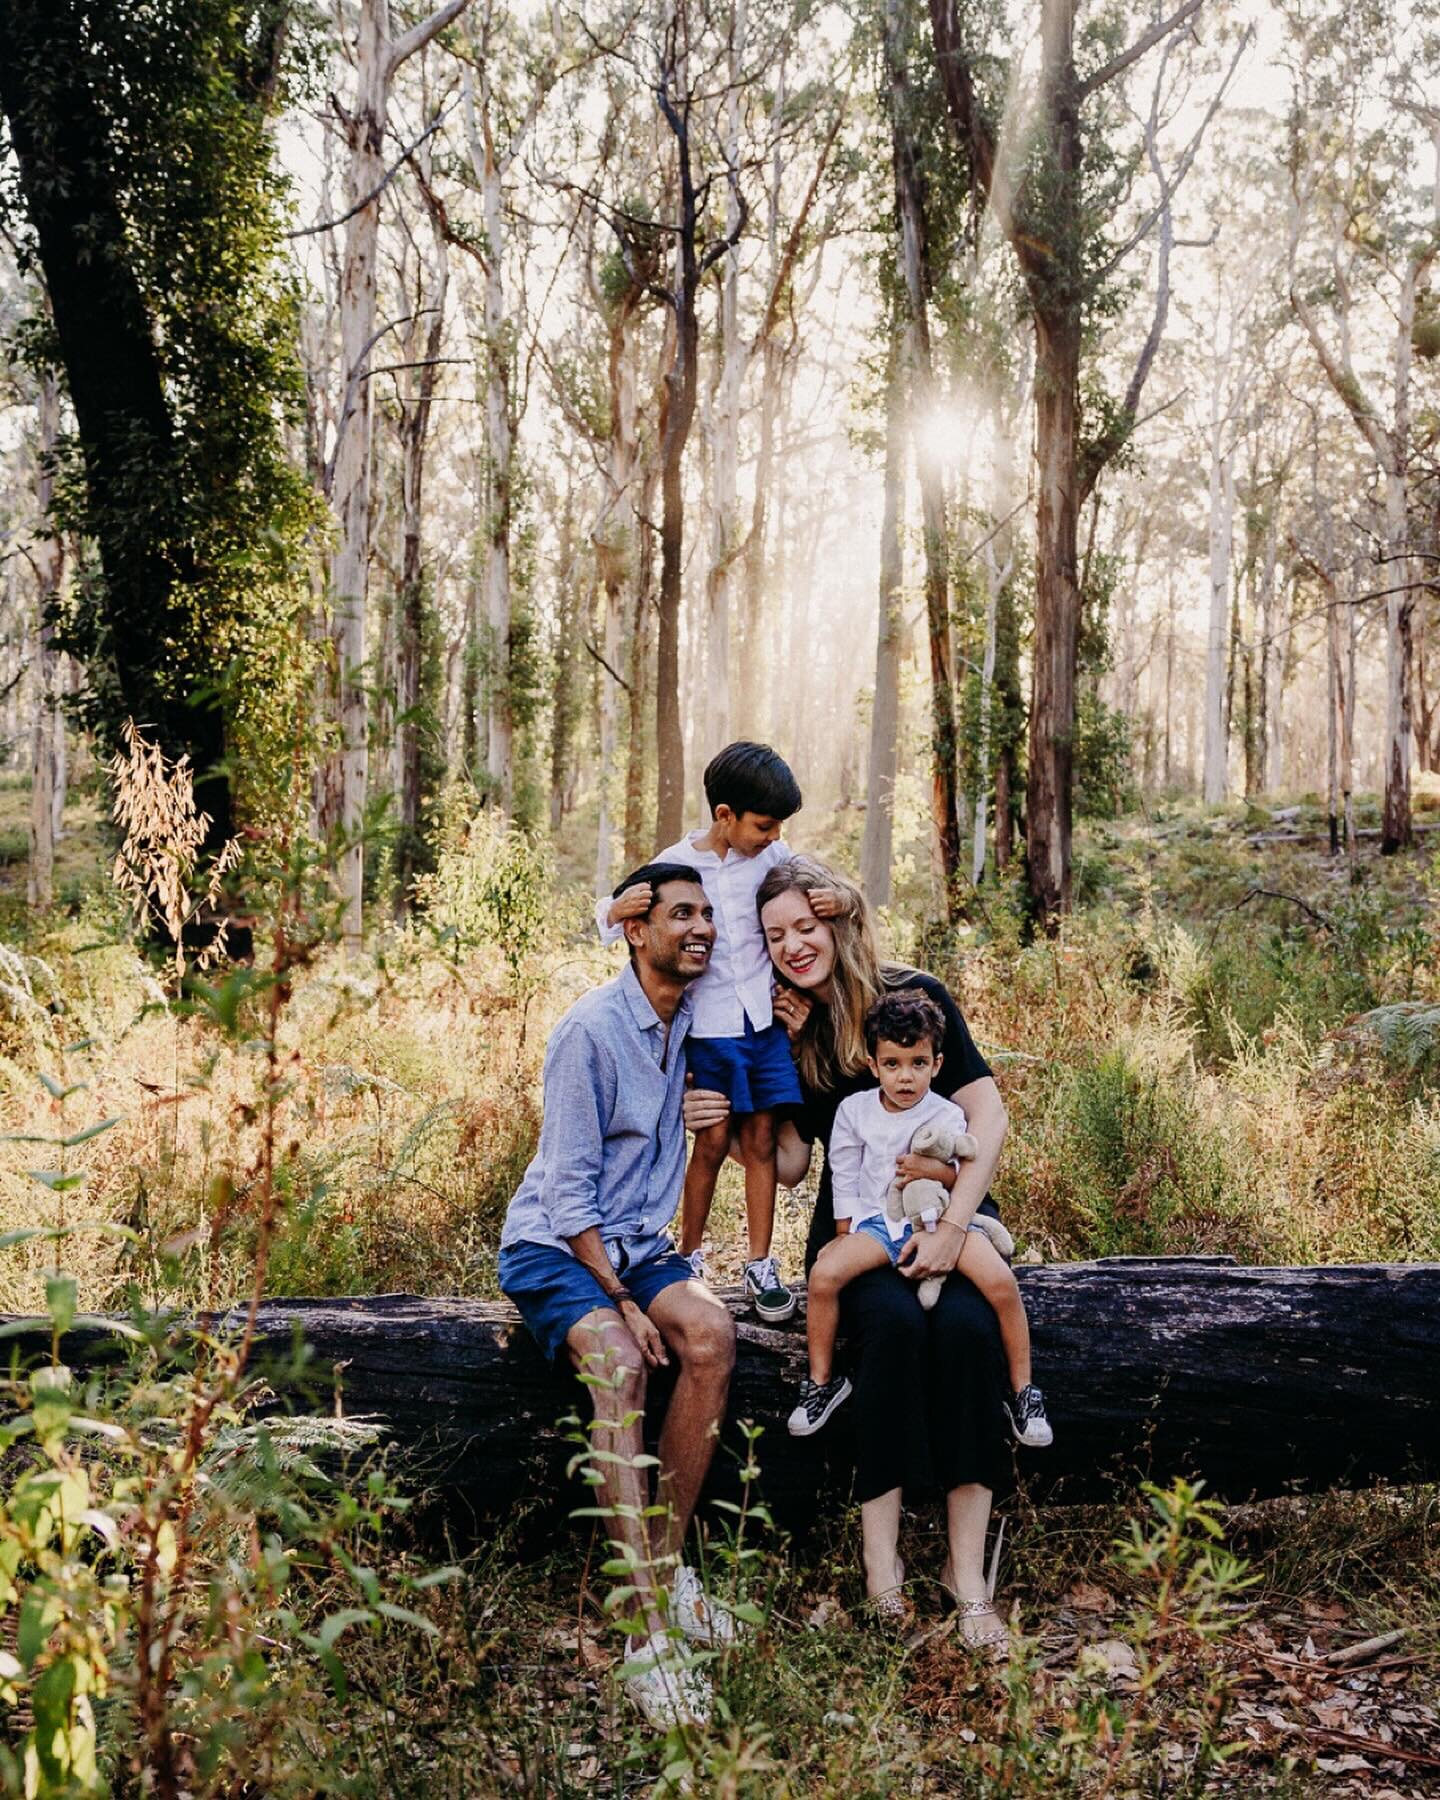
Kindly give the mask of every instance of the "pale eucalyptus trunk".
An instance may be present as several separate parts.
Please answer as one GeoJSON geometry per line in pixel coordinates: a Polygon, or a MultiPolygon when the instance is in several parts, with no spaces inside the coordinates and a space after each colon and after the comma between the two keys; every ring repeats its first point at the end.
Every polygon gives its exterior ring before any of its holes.
{"type": "Polygon", "coordinates": [[[1230,585],[1234,505],[1234,450],[1221,448],[1222,421],[1212,427],[1209,464],[1209,596],[1205,690],[1205,723],[1203,769],[1203,795],[1206,806],[1218,806],[1224,802],[1227,790],[1228,740],[1226,713],[1226,650],[1230,603],[1230,585]]]}
{"type": "Polygon", "coordinates": [[[886,393],[883,508],[882,512],[875,675],[871,722],[867,806],[861,857],[862,888],[872,907],[889,904],[892,891],[894,789],[898,768],[899,708],[899,678],[902,620],[903,558],[899,523],[904,505],[904,390],[897,320],[891,327],[886,393]]]}
{"type": "MultiPolygon", "coordinates": [[[[59,703],[60,658],[53,646],[49,612],[59,596],[64,576],[63,538],[53,531],[37,538],[30,555],[38,579],[31,741],[31,785],[27,903],[34,908],[46,908],[53,902],[55,842],[59,834],[58,814],[63,808],[64,782],[60,767],[64,744],[64,725],[59,703]]],[[[58,382],[48,369],[41,378],[38,406],[36,505],[41,522],[48,522],[54,490],[53,458],[59,441],[60,413],[58,382]]]]}
{"type": "Polygon", "coordinates": [[[340,289],[341,362],[345,386],[334,454],[331,495],[339,527],[339,543],[332,569],[333,641],[338,689],[339,755],[320,771],[316,818],[322,830],[340,825],[347,841],[336,873],[344,903],[343,928],[347,947],[358,948],[363,936],[363,826],[368,780],[367,624],[372,416],[370,366],[375,344],[380,191],[385,178],[384,147],[390,92],[397,69],[461,12],[469,0],[450,0],[398,38],[392,37],[389,0],[361,0],[358,25],[355,104],[343,118],[350,158],[346,184],[347,206],[355,209],[346,225],[340,289]]]}

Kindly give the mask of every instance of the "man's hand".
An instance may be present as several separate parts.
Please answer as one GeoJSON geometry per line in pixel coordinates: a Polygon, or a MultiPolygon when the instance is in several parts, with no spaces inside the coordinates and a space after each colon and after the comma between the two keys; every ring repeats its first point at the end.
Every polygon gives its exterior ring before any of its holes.
{"type": "Polygon", "coordinates": [[[812,1009],[812,1000],[788,986],[776,986],[773,995],[773,1012],[793,1042],[803,1030],[812,1009]]]}
{"type": "Polygon", "coordinates": [[[722,1092],[690,1086],[693,1077],[688,1076],[682,1104],[685,1128],[694,1134],[727,1122],[730,1118],[731,1106],[729,1098],[722,1092]]]}
{"type": "Polygon", "coordinates": [[[901,1252],[896,1266],[905,1277],[918,1281],[934,1275],[943,1276],[955,1270],[965,1243],[965,1231],[943,1218],[938,1222],[934,1231],[916,1231],[901,1252]]]}
{"type": "Polygon", "coordinates": [[[849,909],[847,898],[838,890],[826,887],[812,889],[807,896],[812,913],[818,918],[827,919],[847,914],[849,909]]]}
{"type": "Polygon", "coordinates": [[[608,917],[610,925],[617,925],[628,919],[642,917],[648,913],[653,902],[653,891],[649,883],[640,883],[627,889],[611,902],[608,917]]]}
{"type": "Polygon", "coordinates": [[[926,1179],[938,1182],[948,1190],[953,1187],[957,1172],[951,1163],[908,1152],[896,1159],[896,1177],[902,1187],[916,1180],[926,1179]]]}
{"type": "Polygon", "coordinates": [[[644,1363],[650,1368],[668,1366],[668,1354],[662,1335],[633,1298],[620,1301],[619,1310],[623,1321],[640,1350],[644,1363]]]}

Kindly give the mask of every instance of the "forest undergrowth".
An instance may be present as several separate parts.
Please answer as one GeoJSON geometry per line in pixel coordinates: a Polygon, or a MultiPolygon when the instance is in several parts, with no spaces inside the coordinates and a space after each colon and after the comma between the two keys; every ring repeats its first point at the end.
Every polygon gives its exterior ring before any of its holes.
{"type": "MultiPolygon", "coordinates": [[[[537,1558],[516,1524],[436,1578],[376,1449],[345,1444],[346,1469],[251,1441],[265,1478],[230,1485],[181,1574],[195,1587],[174,1648],[210,1673],[187,1696],[188,1792],[889,1794],[1230,1793],[1424,1793],[1440,1774],[1440,1505],[1429,1487],[1220,1509],[1183,1487],[1098,1508],[1013,1508],[1004,1589],[1021,1636],[1010,1676],[998,1680],[967,1657],[922,1583],[915,1633],[887,1643],[862,1624],[853,1519],[790,1547],[758,1519],[746,1544],[715,1549],[721,1576],[747,1582],[768,1623],[714,1673],[722,1703],[710,1731],[655,1745],[616,1706],[610,1676],[621,1655],[595,1600],[597,1545],[586,1531],[537,1558]],[[1324,1660],[1331,1649],[1399,1629],[1398,1647],[1354,1670],[1324,1660]],[[236,1711],[241,1691],[266,1719],[263,1770],[248,1763],[236,1711]],[[227,1573],[244,1568],[242,1616],[223,1624],[227,1573]]],[[[244,1303],[261,1256],[268,1296],[398,1291],[492,1297],[498,1225],[538,1131],[538,1069],[552,1021],[613,966],[586,933],[587,896],[556,881],[548,852],[456,817],[418,920],[349,961],[319,935],[285,967],[268,1079],[260,993],[196,974],[182,1003],[138,950],[115,890],[100,876],[71,884],[64,906],[36,921],[0,897],[0,1311],[68,1315],[244,1303]],[[56,1182],[32,1180],[40,1138],[62,1145],[56,1182]]],[[[1440,1259],[1440,866],[1427,855],[1365,861],[1355,884],[1312,842],[1253,844],[1268,819],[1179,808],[1091,829],[1080,860],[1085,902],[1056,941],[1025,942],[1014,896],[989,888],[959,931],[915,929],[904,897],[885,921],[892,951],[949,979],[999,1077],[1013,1121],[996,1195],[1026,1259],[1205,1251],[1263,1263],[1440,1259]]],[[[0,1698],[28,1728],[38,1684],[85,1605],[109,1674],[86,1677],[98,1773],[126,1792],[157,1724],[138,1713],[125,1602],[64,1588],[77,1548],[52,1519],[59,1589],[0,1651],[0,1698]]],[[[55,1482],[84,1474],[93,1510],[124,1522],[126,1501],[101,1447],[83,1467],[35,1426],[55,1482]]],[[[206,1358],[151,1369],[143,1417],[195,1418],[206,1358]]],[[[40,1554],[12,1472],[0,1533],[0,1591],[40,1554]]],[[[739,1185],[727,1176],[712,1223],[717,1266],[738,1266],[739,1185]]],[[[119,1392],[100,1419],[154,1456],[134,1393],[119,1392]]],[[[797,1268],[811,1194],[784,1200],[781,1252],[797,1268]]],[[[213,1429],[245,1433],[248,1388],[227,1386],[213,1429]]],[[[89,1792],[75,1766],[44,1784],[32,1753],[32,1792],[89,1792]]],[[[911,1566],[940,1563],[916,1519],[911,1566]]],[[[17,1394],[23,1417],[42,1418],[39,1389],[17,1394]]],[[[115,1580],[126,1554],[101,1533],[115,1580]]]]}

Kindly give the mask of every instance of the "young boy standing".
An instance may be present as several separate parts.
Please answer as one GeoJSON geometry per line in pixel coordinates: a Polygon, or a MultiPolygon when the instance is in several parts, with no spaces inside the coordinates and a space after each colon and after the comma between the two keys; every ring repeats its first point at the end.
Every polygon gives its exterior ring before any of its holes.
{"type": "MultiPolygon", "coordinates": [[[[759,1319],[779,1324],[793,1316],[798,1298],[783,1279],[772,1253],[776,1184],[776,1112],[800,1103],[801,1094],[787,1035],[771,1014],[772,966],[758,920],[755,895],[768,869],[790,853],[779,838],[783,822],[801,809],[802,793],[787,763],[769,746],[741,740],[726,747],[707,766],[703,780],[712,822],[657,854],[657,862],[682,862],[697,869],[713,909],[717,936],[708,969],[692,989],[694,1013],[686,1048],[689,1073],[695,1086],[723,1091],[730,1100],[744,1172],[749,1255],[743,1287],[759,1319]]],[[[704,1273],[701,1246],[718,1176],[731,1147],[730,1121],[696,1134],[684,1182],[679,1247],[698,1275],[704,1273]]],[[[642,885],[598,901],[596,915],[603,942],[616,941],[627,918],[643,916],[650,904],[649,889],[642,885]]],[[[839,897],[811,895],[816,914],[839,911],[839,897]]]]}

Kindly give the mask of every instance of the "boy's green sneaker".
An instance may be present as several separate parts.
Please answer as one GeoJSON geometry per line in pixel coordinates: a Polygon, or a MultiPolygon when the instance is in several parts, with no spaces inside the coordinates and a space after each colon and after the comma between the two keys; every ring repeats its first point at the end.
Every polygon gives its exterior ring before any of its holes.
{"type": "Polygon", "coordinates": [[[743,1292],[759,1319],[766,1324],[782,1324],[795,1314],[799,1297],[784,1283],[773,1255],[747,1262],[743,1279],[743,1292]]]}

